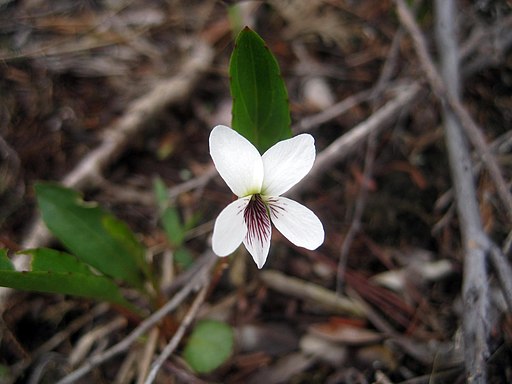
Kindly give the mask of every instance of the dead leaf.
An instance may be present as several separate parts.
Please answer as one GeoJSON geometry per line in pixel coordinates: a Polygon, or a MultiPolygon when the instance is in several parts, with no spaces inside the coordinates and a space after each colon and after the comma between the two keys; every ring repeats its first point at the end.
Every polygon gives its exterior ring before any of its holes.
{"type": "Polygon", "coordinates": [[[376,343],[381,341],[383,337],[381,334],[368,329],[346,324],[329,322],[325,323],[312,324],[309,328],[309,332],[314,335],[316,335],[327,340],[348,345],[366,345],[376,343]]]}

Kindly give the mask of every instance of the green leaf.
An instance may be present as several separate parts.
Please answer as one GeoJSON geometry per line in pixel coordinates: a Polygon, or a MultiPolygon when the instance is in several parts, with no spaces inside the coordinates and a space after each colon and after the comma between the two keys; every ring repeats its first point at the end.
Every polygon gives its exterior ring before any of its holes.
{"type": "Polygon", "coordinates": [[[207,373],[213,371],[225,362],[230,356],[233,350],[234,339],[233,332],[230,326],[222,322],[213,320],[204,320],[197,323],[189,338],[184,350],[183,355],[188,364],[197,372],[202,373],[207,373]]]}
{"type": "Polygon", "coordinates": [[[4,286],[22,290],[73,295],[107,301],[118,304],[134,312],[139,311],[123,297],[117,285],[108,277],[95,275],[87,265],[74,256],[67,253],[45,248],[38,248],[21,252],[32,256],[31,271],[18,272],[13,270],[0,270],[0,286],[4,286]]]}
{"type": "Polygon", "coordinates": [[[0,270],[8,270],[6,271],[12,270],[10,271],[14,270],[14,267],[12,263],[7,254],[7,250],[5,249],[0,249],[0,270]]]}
{"type": "Polygon", "coordinates": [[[160,212],[163,212],[169,205],[169,199],[166,186],[165,185],[161,178],[157,177],[156,179],[155,177],[153,184],[153,188],[158,208],[160,212]]]}
{"type": "Polygon", "coordinates": [[[232,128],[248,139],[262,153],[277,142],[291,137],[290,118],[287,91],[276,60],[262,39],[253,31],[245,27],[238,36],[230,61],[230,86],[233,99],[232,118],[232,128]]]}
{"type": "Polygon", "coordinates": [[[166,187],[162,180],[159,178],[154,179],[154,191],[160,215],[160,220],[170,243],[175,247],[181,246],[183,242],[185,234],[178,211],[173,207],[169,206],[169,200],[166,187]]]}
{"type": "Polygon", "coordinates": [[[31,267],[32,271],[37,271],[56,272],[65,273],[69,272],[87,275],[94,275],[88,265],[79,260],[76,256],[55,250],[46,248],[36,248],[38,249],[25,250],[20,253],[32,255],[31,267]]]}
{"type": "Polygon", "coordinates": [[[0,364],[0,382],[4,382],[3,379],[6,382],[11,382],[15,380],[10,380],[11,374],[11,369],[8,365],[2,364],[0,364]]]}
{"type": "Polygon", "coordinates": [[[137,313],[139,311],[123,297],[114,282],[108,278],[103,276],[97,276],[90,274],[84,274],[69,272],[33,271],[30,272],[26,271],[22,272],[2,270],[0,272],[0,286],[8,287],[20,290],[33,291],[51,293],[66,294],[107,301],[120,305],[137,313]]]}
{"type": "Polygon", "coordinates": [[[183,247],[179,247],[174,253],[174,258],[175,262],[180,268],[185,269],[189,268],[193,263],[194,261],[193,257],[187,249],[183,247]]]}
{"type": "Polygon", "coordinates": [[[196,226],[201,222],[202,216],[201,212],[200,211],[196,211],[189,217],[188,218],[186,222],[184,223],[183,228],[185,232],[190,230],[196,226]]]}
{"type": "Polygon", "coordinates": [[[178,213],[176,209],[172,207],[168,207],[170,208],[166,208],[162,214],[161,219],[162,224],[166,233],[167,238],[174,247],[178,247],[182,245],[184,239],[185,233],[181,224],[181,220],[178,213]]]}
{"type": "Polygon", "coordinates": [[[120,221],[93,203],[85,203],[77,192],[51,183],[39,183],[35,186],[39,206],[44,221],[52,233],[74,254],[81,260],[108,276],[121,279],[135,287],[142,288],[143,283],[142,272],[148,273],[147,266],[144,261],[144,250],[126,224],[120,221]]]}
{"type": "Polygon", "coordinates": [[[151,278],[149,268],[144,257],[145,250],[137,239],[135,235],[125,223],[119,220],[112,215],[108,214],[104,215],[102,224],[107,233],[124,249],[126,254],[131,256],[133,260],[137,265],[140,271],[144,272],[147,277],[151,278]]]}

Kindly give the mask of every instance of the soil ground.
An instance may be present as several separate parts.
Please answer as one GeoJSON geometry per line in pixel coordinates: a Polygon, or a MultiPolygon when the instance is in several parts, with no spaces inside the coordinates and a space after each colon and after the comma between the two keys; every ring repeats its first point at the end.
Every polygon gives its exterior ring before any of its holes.
{"type": "MultiPolygon", "coordinates": [[[[159,84],[182,73],[198,43],[207,44],[215,53],[184,98],[156,111],[104,166],[97,178],[80,187],[86,199],[96,201],[127,223],[149,250],[148,261],[163,266],[172,250],[158,221],[158,210],[153,197],[153,181],[158,175],[170,190],[211,173],[207,136],[215,124],[230,124],[229,62],[236,25],[248,25],[261,35],[279,63],[288,90],[294,132],[309,131],[315,138],[318,156],[336,140],[373,115],[400,92],[397,84],[417,82],[423,89],[377,130],[309,178],[294,197],[321,217],[327,238],[316,252],[296,248],[274,230],[271,254],[263,270],[257,270],[249,256],[242,253],[226,261],[198,316],[220,318],[232,326],[236,334],[235,352],[223,366],[206,376],[191,372],[180,356],[188,335],[159,372],[158,383],[460,383],[465,382],[462,325],[465,315],[461,294],[465,261],[444,136],[441,101],[431,91],[409,35],[402,28],[393,1],[300,0],[243,2],[232,8],[231,1],[4,1],[0,3],[0,245],[14,252],[23,248],[37,214],[33,184],[40,180],[62,181],[79,163],[104,142],[104,134],[130,112],[130,107],[159,84]],[[328,300],[338,293],[367,307],[366,316],[355,316],[308,294],[308,284],[323,288],[328,300]],[[316,124],[309,119],[362,92],[367,92],[351,105],[316,124]],[[269,282],[273,277],[296,278],[297,286],[269,282]]],[[[4,299],[0,340],[0,380],[9,383],[53,383],[96,353],[123,339],[139,322],[116,309],[87,299],[16,291],[4,299]],[[53,346],[44,344],[58,333],[63,338],[53,346]]],[[[510,189],[512,104],[511,1],[457,1],[463,104],[480,127],[510,189]]],[[[184,221],[194,217],[194,226],[187,232],[185,245],[194,262],[209,249],[213,220],[232,197],[220,176],[173,196],[173,202],[184,221]]],[[[512,321],[496,276],[491,271],[488,281],[490,289],[488,383],[512,382],[512,321]]],[[[485,233],[510,257],[512,227],[492,178],[473,152],[475,185],[485,233]]],[[[127,352],[100,365],[79,382],[134,383],[141,381],[145,337],[127,352]]],[[[415,5],[416,18],[437,63],[440,59],[434,31],[436,20],[432,2],[422,0],[415,5]]],[[[153,352],[156,356],[171,336],[161,330],[153,352]]],[[[168,317],[178,325],[192,299],[168,317]]],[[[176,264],[174,275],[184,273],[176,264]]]]}

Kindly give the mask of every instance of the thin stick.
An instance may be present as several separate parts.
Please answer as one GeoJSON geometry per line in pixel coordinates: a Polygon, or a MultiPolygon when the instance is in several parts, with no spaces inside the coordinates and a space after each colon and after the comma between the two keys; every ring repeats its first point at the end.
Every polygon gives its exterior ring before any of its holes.
{"type": "MultiPolygon", "coordinates": [[[[469,383],[487,383],[486,362],[488,355],[487,339],[488,335],[487,318],[489,304],[486,265],[485,261],[488,245],[481,221],[473,178],[470,153],[457,117],[451,109],[444,105],[443,112],[447,148],[457,205],[457,209],[463,241],[465,255],[463,288],[464,316],[463,321],[466,376],[469,383]]],[[[441,57],[442,75],[451,98],[459,103],[460,91],[460,80],[458,46],[455,36],[456,30],[454,23],[456,19],[455,5],[452,0],[435,0],[437,40],[441,57]]]]}
{"type": "Polygon", "coordinates": [[[370,99],[373,93],[373,89],[369,89],[350,96],[322,111],[312,116],[305,117],[292,126],[292,131],[296,133],[308,131],[315,127],[333,119],[341,115],[350,109],[359,104],[370,99]]]}
{"type": "Polygon", "coordinates": [[[136,384],[143,384],[145,379],[150,369],[152,359],[155,353],[160,334],[159,328],[154,327],[149,333],[146,344],[143,351],[142,356],[139,357],[138,374],[136,384]]]}
{"type": "Polygon", "coordinates": [[[153,364],[144,384],[152,384],[156,378],[158,372],[165,361],[166,361],[176,348],[186,331],[196,316],[202,303],[204,302],[208,289],[208,281],[205,281],[202,289],[197,296],[173,337],[153,364]]]}
{"type": "Polygon", "coordinates": [[[317,157],[314,166],[308,175],[301,183],[296,185],[288,194],[292,195],[316,184],[310,182],[320,176],[328,170],[336,163],[342,161],[356,150],[361,143],[365,140],[372,131],[380,131],[410,104],[414,101],[419,94],[421,89],[418,83],[410,83],[400,88],[396,88],[397,95],[365,120],[337,139],[321,152],[317,157]]]}
{"type": "Polygon", "coordinates": [[[186,297],[204,281],[217,259],[212,253],[209,262],[204,265],[203,269],[190,279],[188,283],[179,291],[176,293],[170,301],[144,321],[125,338],[120,342],[107,350],[97,355],[93,356],[88,360],[82,366],[59,381],[57,384],[69,384],[74,382],[82,377],[89,372],[95,367],[101,364],[115,356],[126,351],[138,338],[162,320],[168,314],[181,304],[186,297]]]}
{"type": "MultiPolygon", "coordinates": [[[[121,185],[115,184],[104,178],[103,177],[98,185],[99,188],[106,190],[110,196],[115,196],[116,202],[127,203],[133,203],[141,205],[154,206],[155,202],[154,193],[146,188],[130,188],[125,185],[121,185]]],[[[180,195],[186,192],[196,189],[200,189],[206,185],[212,179],[218,174],[214,166],[210,166],[200,175],[172,186],[167,189],[167,194],[169,201],[173,201],[180,195]]]]}

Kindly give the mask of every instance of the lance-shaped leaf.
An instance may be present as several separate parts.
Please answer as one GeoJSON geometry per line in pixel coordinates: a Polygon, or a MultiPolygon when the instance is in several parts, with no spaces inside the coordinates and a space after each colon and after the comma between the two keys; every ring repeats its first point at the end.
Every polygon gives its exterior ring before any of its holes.
{"type": "Polygon", "coordinates": [[[81,261],[75,256],[68,253],[46,248],[38,248],[22,251],[21,253],[33,256],[32,257],[31,266],[31,271],[42,271],[62,273],[75,273],[94,276],[94,275],[89,266],[81,261]]]}
{"type": "Polygon", "coordinates": [[[239,34],[230,62],[230,86],[233,99],[232,118],[232,128],[245,137],[262,153],[277,142],[291,137],[290,118],[287,91],[276,60],[262,39],[253,31],[246,27],[239,34]]]}
{"type": "Polygon", "coordinates": [[[75,255],[81,260],[108,276],[123,280],[135,287],[141,288],[143,283],[142,273],[149,274],[143,258],[144,250],[126,224],[122,222],[93,203],[85,203],[77,192],[51,183],[38,183],[36,187],[37,200],[45,223],[53,234],[75,255]]]}
{"type": "Polygon", "coordinates": [[[118,288],[110,279],[102,276],[95,276],[70,273],[57,273],[45,271],[36,271],[32,272],[26,271],[20,272],[2,270],[0,273],[0,286],[9,287],[14,289],[39,292],[65,294],[107,301],[118,304],[133,311],[133,306],[120,295],[118,288]]]}
{"type": "Polygon", "coordinates": [[[108,301],[122,306],[134,312],[139,311],[123,297],[118,286],[108,277],[93,274],[88,266],[72,255],[50,249],[41,248],[25,251],[23,253],[32,255],[32,271],[15,271],[7,265],[0,264],[0,286],[8,287],[21,290],[50,293],[65,294],[108,301]]]}
{"type": "Polygon", "coordinates": [[[169,205],[169,199],[165,185],[161,179],[158,178],[154,180],[154,191],[158,207],[161,223],[165,231],[167,238],[173,247],[177,247],[181,246],[184,240],[185,232],[180,219],[177,209],[169,205]]]}

